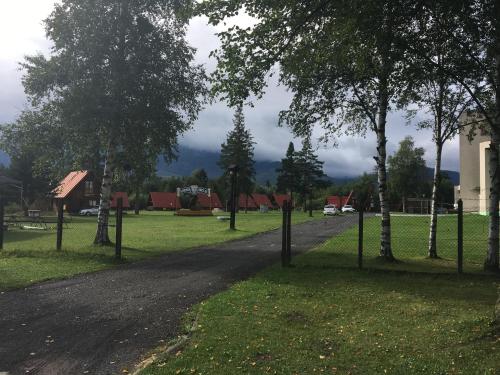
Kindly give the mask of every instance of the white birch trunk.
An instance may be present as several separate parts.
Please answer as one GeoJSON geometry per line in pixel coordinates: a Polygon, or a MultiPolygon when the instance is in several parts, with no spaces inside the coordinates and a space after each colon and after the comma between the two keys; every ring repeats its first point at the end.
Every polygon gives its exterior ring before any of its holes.
{"type": "Polygon", "coordinates": [[[429,258],[438,258],[437,249],[437,223],[438,219],[437,212],[437,196],[441,178],[441,168],[442,148],[442,144],[438,142],[436,145],[436,150],[435,167],[434,172],[432,193],[431,212],[431,218],[429,235],[428,254],[429,258]]]}
{"type": "Polygon", "coordinates": [[[379,93],[379,109],[376,135],[377,133],[377,158],[376,156],[377,165],[380,207],[382,219],[381,220],[381,239],[380,256],[381,256],[388,260],[394,260],[391,245],[390,209],[387,194],[386,150],[386,143],[387,141],[385,133],[388,104],[387,77],[382,77],[381,79],[379,93]]]}
{"type": "MultiPolygon", "coordinates": [[[[489,158],[490,195],[489,198],[489,223],[488,246],[484,267],[485,270],[499,272],[499,199],[500,191],[499,160],[500,132],[500,39],[500,19],[497,18],[496,26],[495,65],[495,76],[496,80],[495,93],[495,117],[491,126],[491,138],[489,158]]],[[[500,16],[500,5],[497,1],[495,4],[495,14],[500,16]]]]}
{"type": "Polygon", "coordinates": [[[112,182],[114,166],[114,151],[111,144],[107,150],[101,187],[100,202],[99,207],[97,229],[94,244],[99,245],[107,245],[111,243],[108,233],[109,217],[110,205],[112,190],[112,182]]]}

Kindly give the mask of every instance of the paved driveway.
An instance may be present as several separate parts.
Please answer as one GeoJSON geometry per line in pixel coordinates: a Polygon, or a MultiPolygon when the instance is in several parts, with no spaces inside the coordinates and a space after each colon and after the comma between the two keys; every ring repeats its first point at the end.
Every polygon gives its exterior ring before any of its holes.
{"type": "MultiPolygon", "coordinates": [[[[105,271],[82,275],[66,280],[41,283],[25,289],[0,293],[0,374],[6,371],[10,374],[116,374],[133,367],[149,351],[177,335],[181,318],[190,307],[212,295],[227,288],[236,281],[247,278],[263,268],[280,260],[281,240],[281,231],[277,230],[222,244],[198,248],[187,251],[170,253],[157,258],[105,271]]],[[[357,223],[357,214],[338,217],[333,217],[296,225],[292,229],[292,252],[296,254],[306,250],[357,223]]]]}

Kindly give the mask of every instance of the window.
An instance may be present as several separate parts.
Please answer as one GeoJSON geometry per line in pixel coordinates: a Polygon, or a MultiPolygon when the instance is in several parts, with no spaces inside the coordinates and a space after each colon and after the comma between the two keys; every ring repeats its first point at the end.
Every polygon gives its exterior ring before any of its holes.
{"type": "Polygon", "coordinates": [[[85,181],[85,189],[84,193],[87,194],[93,194],[94,192],[93,185],[93,181],[85,181]]]}
{"type": "Polygon", "coordinates": [[[97,205],[97,201],[95,200],[89,200],[89,207],[96,207],[97,205]]]}

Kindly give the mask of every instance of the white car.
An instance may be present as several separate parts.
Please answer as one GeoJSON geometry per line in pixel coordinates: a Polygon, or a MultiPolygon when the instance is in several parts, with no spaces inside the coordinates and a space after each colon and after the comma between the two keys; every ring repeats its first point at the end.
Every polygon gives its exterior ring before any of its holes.
{"type": "Polygon", "coordinates": [[[324,208],[323,212],[324,216],[331,215],[338,215],[339,212],[335,205],[325,205],[324,208]]]}
{"type": "Polygon", "coordinates": [[[356,210],[350,205],[345,205],[342,207],[342,211],[343,213],[348,212],[356,212],[356,210]]]}
{"type": "Polygon", "coordinates": [[[91,207],[93,208],[84,209],[80,210],[79,214],[83,216],[94,216],[98,215],[99,207],[91,207]]]}

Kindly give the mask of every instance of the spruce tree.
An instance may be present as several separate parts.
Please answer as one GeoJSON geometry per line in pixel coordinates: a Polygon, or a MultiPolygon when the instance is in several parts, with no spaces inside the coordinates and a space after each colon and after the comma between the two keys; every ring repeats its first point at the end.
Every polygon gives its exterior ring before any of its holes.
{"type": "Polygon", "coordinates": [[[297,162],[296,161],[297,156],[295,151],[293,142],[290,142],[286,153],[286,157],[281,160],[281,167],[275,170],[278,174],[277,179],[277,191],[282,193],[286,193],[288,191],[292,192],[296,190],[298,178],[297,162]]]}
{"type": "Polygon", "coordinates": [[[297,152],[296,161],[297,169],[299,176],[297,186],[297,191],[300,195],[302,201],[304,205],[304,211],[306,204],[307,194],[310,194],[312,189],[322,184],[322,179],[325,175],[323,172],[323,162],[318,160],[318,156],[314,152],[309,135],[303,138],[301,151],[297,152]]]}
{"type": "Polygon", "coordinates": [[[221,154],[218,164],[223,170],[225,175],[228,175],[228,167],[235,163],[239,168],[236,189],[236,196],[238,197],[240,192],[244,193],[248,196],[251,192],[254,185],[255,174],[254,159],[254,142],[250,131],[245,128],[243,110],[242,104],[239,104],[236,109],[234,119],[234,129],[229,132],[227,136],[226,142],[221,145],[221,154]]]}

